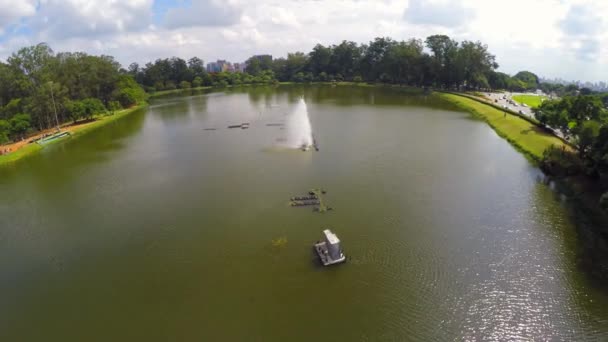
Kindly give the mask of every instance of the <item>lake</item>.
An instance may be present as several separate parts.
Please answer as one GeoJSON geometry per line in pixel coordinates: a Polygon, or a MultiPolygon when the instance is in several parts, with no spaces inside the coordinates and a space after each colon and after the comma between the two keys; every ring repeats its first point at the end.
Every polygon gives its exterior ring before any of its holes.
{"type": "Polygon", "coordinates": [[[579,265],[581,247],[567,198],[551,189],[541,172],[488,126],[433,96],[412,95],[399,89],[362,87],[285,86],[247,88],[153,99],[150,107],[69,142],[52,145],[38,154],[0,170],[0,341],[361,341],[518,340],[608,340],[608,291],[596,285],[579,265]],[[320,152],[277,148],[285,132],[284,123],[303,95],[320,152]],[[321,267],[311,247],[328,227],[339,236],[349,261],[329,268],[321,267]],[[289,199],[319,186],[328,191],[324,199],[335,210],[317,214],[310,208],[289,208],[289,199]],[[226,128],[249,121],[250,129],[226,128]]]}

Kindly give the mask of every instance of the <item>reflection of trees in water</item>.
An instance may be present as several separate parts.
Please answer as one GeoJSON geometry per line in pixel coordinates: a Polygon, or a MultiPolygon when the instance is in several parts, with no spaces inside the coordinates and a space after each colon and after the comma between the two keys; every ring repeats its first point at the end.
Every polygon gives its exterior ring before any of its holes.
{"type": "Polygon", "coordinates": [[[23,160],[29,163],[29,167],[20,167],[19,172],[26,170],[31,173],[28,178],[34,180],[37,186],[44,189],[55,188],[60,188],[64,182],[68,182],[85,167],[95,164],[106,162],[110,160],[127,147],[126,139],[140,132],[145,122],[146,109],[140,109],[124,117],[76,137],[69,138],[69,140],[48,146],[44,152],[23,160]]]}
{"type": "MultiPolygon", "coordinates": [[[[565,243],[575,250],[577,267],[581,271],[591,280],[592,284],[605,289],[604,293],[608,294],[608,230],[603,227],[608,227],[606,216],[585,205],[583,199],[562,185],[545,176],[538,176],[539,187],[549,187],[552,191],[553,196],[550,200],[565,202],[560,208],[566,210],[571,223],[576,232],[565,232],[565,243]]],[[[547,217],[550,221],[550,227],[555,228],[562,224],[555,215],[548,215],[547,217]]],[[[544,197],[539,195],[537,198],[541,199],[544,197]]],[[[541,190],[536,191],[537,195],[541,190]]]]}
{"type": "Polygon", "coordinates": [[[200,94],[191,96],[188,100],[184,100],[184,97],[165,98],[155,103],[149,113],[164,122],[188,121],[195,117],[197,114],[206,112],[207,110],[208,95],[201,93],[200,94]]]}
{"type": "Polygon", "coordinates": [[[573,206],[573,215],[577,232],[579,252],[578,261],[579,267],[593,280],[594,284],[605,290],[608,295],[608,231],[606,228],[608,225],[606,218],[602,215],[584,207],[584,205],[576,202],[573,206]]]}
{"type": "Polygon", "coordinates": [[[253,86],[236,88],[236,91],[246,92],[249,98],[250,102],[258,106],[268,106],[272,104],[274,99],[276,95],[276,86],[266,85],[261,85],[257,86],[253,86]]]}

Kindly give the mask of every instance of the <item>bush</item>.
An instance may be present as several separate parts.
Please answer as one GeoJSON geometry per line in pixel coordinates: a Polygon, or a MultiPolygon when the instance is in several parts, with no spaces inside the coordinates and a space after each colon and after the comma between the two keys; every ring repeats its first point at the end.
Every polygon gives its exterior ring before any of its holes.
{"type": "Polygon", "coordinates": [[[190,89],[191,87],[191,86],[190,82],[186,81],[181,81],[179,85],[180,89],[190,89]]]}
{"type": "Polygon", "coordinates": [[[194,88],[200,87],[203,83],[203,81],[201,77],[197,76],[197,78],[196,76],[192,82],[192,87],[196,87],[194,88]]]}
{"type": "Polygon", "coordinates": [[[174,82],[172,81],[167,81],[165,85],[165,90],[175,90],[176,88],[176,86],[174,82]]]}
{"type": "Polygon", "coordinates": [[[361,76],[357,76],[359,75],[355,76],[354,75],[353,82],[358,83],[362,82],[363,81],[361,76]]]}

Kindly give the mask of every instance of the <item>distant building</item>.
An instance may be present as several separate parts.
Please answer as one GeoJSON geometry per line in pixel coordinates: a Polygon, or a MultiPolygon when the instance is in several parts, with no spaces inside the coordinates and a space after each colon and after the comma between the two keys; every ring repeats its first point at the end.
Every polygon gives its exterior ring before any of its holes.
{"type": "Polygon", "coordinates": [[[246,71],[247,63],[245,62],[241,62],[243,63],[234,63],[234,70],[235,72],[239,72],[244,73],[246,71]]]}
{"type": "Polygon", "coordinates": [[[220,72],[221,71],[221,67],[218,63],[214,62],[211,62],[207,64],[207,72],[212,73],[220,72]]]}

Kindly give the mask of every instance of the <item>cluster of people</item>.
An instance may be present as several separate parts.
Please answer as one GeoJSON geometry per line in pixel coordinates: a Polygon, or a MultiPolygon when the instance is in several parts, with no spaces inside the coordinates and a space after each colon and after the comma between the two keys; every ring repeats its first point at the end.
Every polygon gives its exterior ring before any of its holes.
{"type": "Polygon", "coordinates": [[[6,148],[4,149],[0,149],[0,155],[5,155],[10,153],[11,151],[11,149],[10,148],[6,148]]]}

